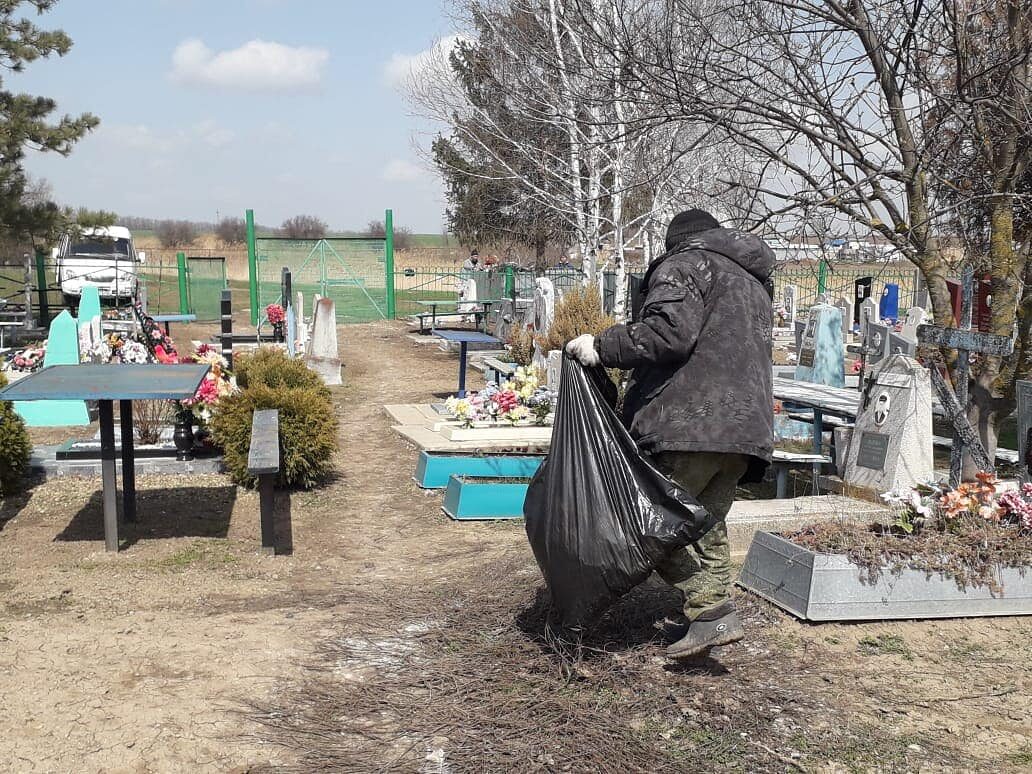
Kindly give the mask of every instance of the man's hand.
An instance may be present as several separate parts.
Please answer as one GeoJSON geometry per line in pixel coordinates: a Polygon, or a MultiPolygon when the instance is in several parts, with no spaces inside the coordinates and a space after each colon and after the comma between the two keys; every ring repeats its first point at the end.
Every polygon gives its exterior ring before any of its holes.
{"type": "Polygon", "coordinates": [[[594,345],[594,336],[590,334],[583,334],[569,342],[566,346],[565,350],[567,354],[576,359],[583,365],[587,367],[592,367],[600,365],[600,359],[594,345]]]}

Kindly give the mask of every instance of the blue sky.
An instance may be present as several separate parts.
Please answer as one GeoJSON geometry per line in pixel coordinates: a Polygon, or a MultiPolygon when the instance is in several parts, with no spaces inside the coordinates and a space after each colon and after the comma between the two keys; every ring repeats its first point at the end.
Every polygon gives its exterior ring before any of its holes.
{"type": "Polygon", "coordinates": [[[141,216],[213,220],[254,208],[258,222],[272,226],[297,213],[316,214],[335,228],[358,228],[392,206],[396,224],[421,232],[441,232],[443,201],[440,183],[413,146],[428,129],[411,116],[394,83],[409,61],[450,31],[439,0],[64,0],[36,22],[45,28],[62,28],[75,44],[68,56],[30,64],[24,74],[7,76],[8,88],[56,98],[59,113],[92,112],[102,120],[99,128],[76,146],[70,157],[32,154],[25,165],[32,176],[48,179],[59,203],[141,216]]]}

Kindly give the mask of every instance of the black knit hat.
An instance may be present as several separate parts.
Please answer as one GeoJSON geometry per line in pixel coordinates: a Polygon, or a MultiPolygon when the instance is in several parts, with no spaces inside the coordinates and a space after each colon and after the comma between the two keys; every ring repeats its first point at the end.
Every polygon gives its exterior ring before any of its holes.
{"type": "Polygon", "coordinates": [[[691,209],[680,213],[675,216],[668,227],[665,244],[668,251],[695,234],[720,227],[720,223],[709,213],[700,209],[691,209]]]}

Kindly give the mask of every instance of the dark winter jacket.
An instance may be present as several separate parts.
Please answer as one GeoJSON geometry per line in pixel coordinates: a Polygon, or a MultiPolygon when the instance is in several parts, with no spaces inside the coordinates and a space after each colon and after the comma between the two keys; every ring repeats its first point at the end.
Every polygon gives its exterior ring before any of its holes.
{"type": "Polygon", "coordinates": [[[596,347],[604,366],[634,370],[624,402],[624,420],[644,454],[674,451],[739,453],[753,456],[749,479],[754,479],[771,459],[773,443],[773,412],[771,346],[772,302],[766,286],[775,263],[772,251],[759,237],[720,227],[696,234],[653,262],[643,279],[640,319],[629,324],[612,326],[596,339],[596,347]]]}

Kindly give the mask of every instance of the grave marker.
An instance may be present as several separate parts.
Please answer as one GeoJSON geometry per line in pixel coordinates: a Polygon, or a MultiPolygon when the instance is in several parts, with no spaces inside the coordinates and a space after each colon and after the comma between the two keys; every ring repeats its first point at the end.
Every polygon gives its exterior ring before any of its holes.
{"type": "Polygon", "coordinates": [[[885,285],[879,305],[879,314],[881,319],[894,322],[899,318],[899,284],[890,283],[885,285]]]}
{"type": "Polygon", "coordinates": [[[337,338],[335,304],[331,298],[320,298],[313,309],[313,328],[310,348],[311,354],[306,357],[307,364],[320,375],[326,385],[330,386],[341,385],[341,364],[337,338]]]}
{"type": "MultiPolygon", "coordinates": [[[[945,328],[929,325],[921,325],[918,330],[918,340],[923,344],[957,350],[957,365],[955,371],[956,392],[951,388],[936,366],[931,369],[931,380],[947,417],[953,425],[955,431],[951,457],[950,486],[956,486],[960,483],[963,456],[966,452],[980,471],[995,472],[994,460],[989,457],[978,434],[970,424],[966,413],[967,393],[971,352],[1004,356],[1012,354],[1014,342],[1010,337],[981,333],[975,331],[945,328]]],[[[969,322],[971,313],[971,276],[969,272],[966,276],[962,319],[969,322]]]]}
{"type": "MultiPolygon", "coordinates": [[[[87,425],[91,422],[85,402],[74,400],[48,400],[42,401],[14,402],[14,409],[25,421],[27,425],[35,427],[46,427],[87,425]]],[[[55,365],[76,365],[80,364],[78,326],[75,320],[68,311],[64,310],[51,322],[44,360],[44,368],[55,365]]]]}
{"type": "Polygon", "coordinates": [[[842,325],[842,332],[843,342],[847,341],[851,330],[851,321],[853,318],[853,309],[850,300],[844,297],[839,297],[834,300],[833,305],[840,310],[842,325]]]}
{"type": "Polygon", "coordinates": [[[786,325],[790,327],[794,325],[797,315],[797,303],[798,293],[796,285],[786,285],[783,290],[783,304],[786,311],[786,325]]]}
{"type": "Polygon", "coordinates": [[[906,340],[917,342],[917,329],[926,322],[927,315],[924,309],[913,305],[908,311],[902,327],[901,334],[906,340]]]}
{"type": "Polygon", "coordinates": [[[845,383],[844,374],[844,353],[841,312],[837,307],[825,304],[818,304],[810,309],[808,322],[802,336],[795,375],[795,379],[835,387],[843,387],[845,383]]]}
{"type": "Polygon", "coordinates": [[[845,480],[849,483],[882,492],[907,490],[918,483],[930,480],[934,473],[932,434],[932,402],[929,372],[914,359],[903,355],[892,355],[867,379],[845,464],[845,480]]]}
{"type": "Polygon", "coordinates": [[[869,322],[866,327],[863,339],[863,353],[865,366],[870,369],[877,365],[891,353],[889,346],[889,337],[892,330],[890,326],[877,322],[869,322]]]}
{"type": "Polygon", "coordinates": [[[873,277],[863,277],[858,279],[854,283],[853,324],[859,326],[861,332],[865,329],[865,324],[860,315],[861,306],[865,300],[870,299],[872,293],[873,277]]]}
{"type": "Polygon", "coordinates": [[[1032,480],[1032,466],[1030,458],[1030,451],[1032,451],[1032,439],[1030,435],[1032,431],[1032,381],[1018,380],[1016,384],[1018,443],[1019,447],[1019,466],[1022,472],[1022,478],[1026,481],[1032,480]]]}

